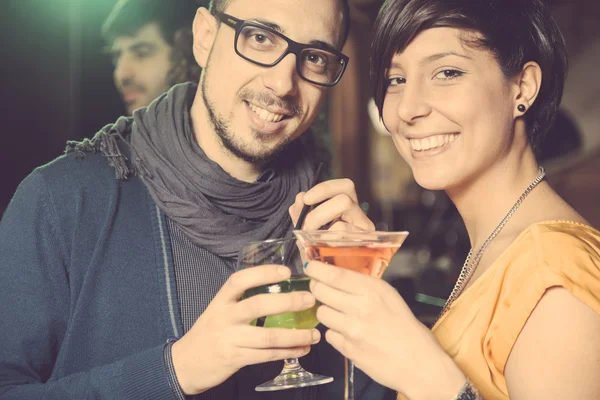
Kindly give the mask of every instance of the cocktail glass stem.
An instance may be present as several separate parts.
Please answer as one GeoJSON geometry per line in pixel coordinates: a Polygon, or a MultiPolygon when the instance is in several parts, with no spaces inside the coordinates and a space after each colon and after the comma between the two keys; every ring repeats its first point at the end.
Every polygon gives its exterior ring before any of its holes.
{"type": "Polygon", "coordinates": [[[297,358],[294,358],[290,359],[285,359],[284,362],[284,366],[282,371],[279,377],[278,378],[284,379],[284,374],[288,375],[289,374],[297,374],[308,373],[302,367],[299,362],[297,358]]]}
{"type": "Polygon", "coordinates": [[[354,391],[354,364],[352,360],[345,358],[344,362],[345,370],[345,383],[344,400],[355,400],[354,391]]]}

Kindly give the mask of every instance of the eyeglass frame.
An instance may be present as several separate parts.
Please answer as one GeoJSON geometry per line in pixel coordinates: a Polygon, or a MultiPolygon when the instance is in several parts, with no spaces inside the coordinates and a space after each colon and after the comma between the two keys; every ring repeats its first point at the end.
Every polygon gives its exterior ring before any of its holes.
{"type": "Polygon", "coordinates": [[[221,12],[215,11],[214,16],[223,23],[235,30],[234,49],[237,55],[246,60],[260,66],[267,67],[272,67],[276,65],[289,54],[294,54],[296,57],[296,73],[304,80],[316,85],[327,87],[335,86],[341,79],[347,67],[349,61],[349,57],[336,50],[322,46],[311,44],[305,44],[294,41],[281,33],[273,29],[262,24],[240,19],[221,12]],[[238,49],[237,43],[242,29],[247,26],[251,26],[259,28],[274,34],[286,41],[288,45],[287,48],[281,56],[271,64],[262,63],[243,55],[238,49]],[[342,62],[342,68],[336,80],[330,83],[317,82],[307,78],[301,73],[301,52],[306,49],[313,49],[325,51],[339,57],[342,62]]]}

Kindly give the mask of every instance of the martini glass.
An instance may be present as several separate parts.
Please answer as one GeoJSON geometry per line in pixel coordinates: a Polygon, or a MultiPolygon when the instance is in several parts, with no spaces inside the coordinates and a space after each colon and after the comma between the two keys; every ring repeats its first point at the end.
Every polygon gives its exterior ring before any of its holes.
{"type": "MultiPolygon", "coordinates": [[[[294,233],[298,239],[299,244],[308,259],[315,260],[375,277],[381,278],[393,256],[403,243],[409,232],[354,232],[318,230],[308,231],[295,230],[294,233]]],[[[351,360],[345,359],[345,387],[344,400],[354,400],[354,366],[351,360]]]]}
{"type": "MultiPolygon", "coordinates": [[[[284,265],[290,268],[292,273],[289,279],[275,284],[271,284],[249,289],[244,293],[242,300],[259,294],[276,293],[287,293],[297,291],[309,291],[310,278],[304,274],[303,264],[297,245],[296,237],[290,237],[285,239],[273,239],[248,243],[242,248],[238,257],[238,269],[250,268],[268,264],[284,265]]],[[[273,379],[257,386],[255,391],[272,391],[318,385],[333,382],[333,377],[310,373],[301,366],[297,358],[284,360],[284,367],[280,374],[273,379]]],[[[314,329],[319,323],[316,317],[316,311],[319,305],[317,302],[312,308],[297,312],[289,312],[276,315],[271,315],[260,318],[251,322],[252,325],[267,328],[308,329],[314,329]]]]}

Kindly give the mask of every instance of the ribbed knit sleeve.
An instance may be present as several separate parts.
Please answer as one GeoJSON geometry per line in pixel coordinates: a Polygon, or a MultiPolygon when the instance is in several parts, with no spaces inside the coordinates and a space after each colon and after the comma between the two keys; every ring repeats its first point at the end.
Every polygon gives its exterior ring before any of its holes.
{"type": "Polygon", "coordinates": [[[171,387],[175,393],[178,400],[185,400],[185,396],[180,386],[176,376],[175,370],[172,359],[172,347],[173,343],[171,342],[165,346],[164,353],[165,363],[169,380],[171,387]]]}

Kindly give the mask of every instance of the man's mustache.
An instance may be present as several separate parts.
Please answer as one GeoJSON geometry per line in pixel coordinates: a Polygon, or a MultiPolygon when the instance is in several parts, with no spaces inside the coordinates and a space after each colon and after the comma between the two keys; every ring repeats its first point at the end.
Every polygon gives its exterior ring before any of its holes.
{"type": "Polygon", "coordinates": [[[302,115],[302,111],[295,101],[290,98],[279,98],[271,95],[265,92],[256,93],[246,88],[239,91],[239,97],[246,101],[262,106],[265,108],[275,105],[276,107],[293,116],[298,116],[302,115]]]}
{"type": "Polygon", "coordinates": [[[135,90],[139,92],[144,92],[146,91],[145,87],[141,85],[130,79],[124,79],[117,85],[117,89],[121,92],[122,92],[127,89],[130,89],[135,90]]]}

